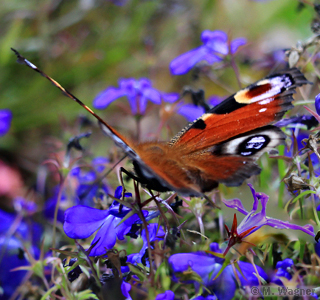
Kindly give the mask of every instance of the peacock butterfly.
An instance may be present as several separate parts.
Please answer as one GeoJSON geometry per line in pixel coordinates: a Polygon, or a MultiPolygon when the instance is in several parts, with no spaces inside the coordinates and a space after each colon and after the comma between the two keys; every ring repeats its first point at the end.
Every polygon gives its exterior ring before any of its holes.
{"type": "Polygon", "coordinates": [[[63,92],[68,97],[74,100],[83,107],[98,120],[101,128],[106,135],[112,138],[116,145],[120,147],[132,161],[135,172],[140,182],[150,189],[161,192],[170,191],[175,191],[184,196],[204,196],[204,193],[212,190],[222,183],[228,186],[239,186],[247,178],[258,174],[262,171],[255,162],[262,154],[283,143],[285,139],[285,135],[278,127],[270,125],[281,118],[287,110],[292,108],[293,95],[297,87],[310,83],[296,67],[273,74],[239,91],[226,99],[196,120],[188,125],[168,142],[151,141],[140,143],[134,142],[123,136],[72,94],[13,49],[18,58],[18,62],[26,65],[44,76],[63,92]]]}

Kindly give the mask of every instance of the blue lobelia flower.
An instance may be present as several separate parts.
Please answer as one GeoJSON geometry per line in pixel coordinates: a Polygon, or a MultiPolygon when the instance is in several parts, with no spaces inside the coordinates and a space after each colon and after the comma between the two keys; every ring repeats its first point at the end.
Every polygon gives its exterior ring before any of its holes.
{"type": "Polygon", "coordinates": [[[167,94],[163,93],[152,87],[152,84],[150,80],[146,78],[139,79],[119,79],[119,88],[111,87],[108,88],[98,94],[93,101],[93,106],[98,109],[104,109],[111,103],[117,99],[121,97],[127,97],[132,111],[133,115],[143,115],[145,112],[147,106],[147,102],[150,101],[158,105],[162,104],[161,103],[162,99],[167,102],[175,102],[178,98],[177,94],[167,94]]]}
{"type": "Polygon", "coordinates": [[[23,243],[19,239],[15,237],[11,237],[7,238],[0,235],[0,247],[1,251],[0,266],[1,270],[0,275],[1,288],[2,290],[0,294],[0,300],[4,300],[9,299],[20,284],[27,273],[27,271],[23,270],[11,272],[11,270],[18,267],[30,265],[24,255],[23,248],[23,243]]]}
{"type": "MultiPolygon", "coordinates": [[[[201,283],[212,293],[210,298],[206,297],[209,296],[205,293],[201,297],[195,299],[202,299],[213,300],[213,294],[219,299],[229,300],[233,298],[237,288],[236,277],[233,269],[231,265],[227,266],[216,279],[214,279],[222,267],[223,263],[222,259],[203,252],[197,252],[195,253],[179,253],[171,256],[168,261],[170,266],[175,273],[181,273],[191,269],[201,277],[202,281],[201,283]]],[[[240,261],[238,263],[242,273],[241,275],[239,271],[236,271],[242,286],[259,286],[259,281],[255,274],[256,272],[252,264],[240,261]]],[[[263,269],[256,265],[259,275],[259,276],[267,280],[267,276],[263,269]]],[[[189,282],[195,284],[196,290],[197,292],[199,289],[199,284],[197,281],[189,282]]]]}
{"type": "Polygon", "coordinates": [[[318,94],[315,98],[315,106],[317,114],[320,115],[320,94],[318,94]]]}
{"type": "MultiPolygon", "coordinates": [[[[104,181],[105,180],[99,180],[99,176],[105,169],[105,165],[110,161],[104,157],[97,157],[92,159],[91,166],[93,168],[88,171],[84,170],[78,166],[72,168],[70,172],[71,176],[76,179],[78,185],[76,189],[74,203],[89,206],[94,206],[94,201],[92,200],[96,197],[99,197],[104,194],[105,196],[108,192],[108,187],[104,181]]],[[[52,220],[54,219],[54,214],[60,190],[60,186],[58,185],[53,188],[53,194],[46,202],[44,208],[44,214],[47,219],[52,220]]],[[[65,209],[70,205],[68,196],[65,189],[61,193],[60,205],[58,211],[57,220],[62,223],[64,222],[64,217],[65,209]]]]}
{"type": "Polygon", "coordinates": [[[315,247],[314,245],[315,249],[315,253],[320,257],[320,243],[315,243],[315,247]]]}
{"type": "Polygon", "coordinates": [[[292,272],[288,272],[291,270],[293,272],[292,267],[294,264],[293,260],[289,258],[287,258],[282,261],[278,261],[276,265],[277,272],[271,280],[271,282],[273,282],[279,285],[283,285],[283,284],[279,277],[284,277],[289,280],[293,279],[292,278],[292,272]]]}
{"type": "MultiPolygon", "coordinates": [[[[177,113],[183,116],[190,122],[194,121],[205,113],[205,109],[201,106],[189,103],[185,104],[182,103],[177,105],[177,113]]],[[[222,101],[222,98],[218,96],[212,95],[214,96],[209,97],[207,101],[206,102],[212,107],[216,106],[218,104],[222,101]]]]}
{"type": "MultiPolygon", "coordinates": [[[[30,264],[26,258],[23,250],[26,245],[30,245],[27,249],[36,256],[39,256],[39,250],[36,245],[39,243],[42,232],[42,228],[36,223],[32,222],[32,219],[28,218],[22,218],[18,215],[10,213],[0,210],[0,271],[0,285],[2,290],[0,294],[0,300],[10,299],[16,289],[21,283],[27,272],[26,270],[22,270],[11,272],[12,269],[23,266],[29,266],[30,264]]],[[[17,211],[20,215],[22,213],[20,205],[17,211]]],[[[19,203],[24,202],[19,199],[19,203]]],[[[32,212],[32,210],[26,210],[28,212],[32,212]]],[[[28,209],[29,206],[25,207],[28,209]]]]}
{"type": "Polygon", "coordinates": [[[317,126],[319,124],[317,120],[314,116],[310,115],[299,115],[297,116],[296,116],[289,118],[282,119],[275,124],[275,125],[279,127],[296,128],[300,127],[303,128],[307,127],[308,131],[309,130],[313,127],[317,126]]]}
{"type": "Polygon", "coordinates": [[[214,31],[204,30],[201,35],[201,40],[203,43],[203,45],[197,48],[183,54],[174,59],[170,64],[170,70],[173,75],[181,75],[186,73],[200,61],[205,61],[210,64],[222,61],[224,56],[230,54],[234,54],[238,48],[246,43],[246,39],[242,38],[239,38],[232,40],[229,45],[227,33],[218,30],[214,31]]]}
{"type": "MultiPolygon", "coordinates": [[[[242,221],[237,227],[237,232],[240,236],[243,233],[248,232],[242,238],[246,237],[265,225],[273,227],[277,229],[286,229],[299,230],[304,232],[314,237],[315,236],[313,226],[309,225],[301,226],[280,220],[272,218],[266,216],[266,208],[269,196],[263,193],[257,193],[251,184],[248,184],[251,190],[254,200],[252,209],[249,213],[242,205],[241,200],[237,199],[229,200],[223,200],[224,204],[228,207],[233,208],[246,216],[242,221]],[[262,209],[259,213],[257,210],[259,205],[259,201],[261,202],[262,209]]],[[[233,241],[230,238],[228,246],[229,248],[235,244],[231,245],[229,244],[233,241]]]]}
{"type": "Polygon", "coordinates": [[[159,294],[156,296],[155,300],[174,300],[175,295],[174,294],[171,290],[167,290],[166,292],[159,294]]]}
{"type": "Polygon", "coordinates": [[[121,287],[121,291],[126,300],[132,300],[131,296],[130,296],[129,292],[131,289],[131,284],[127,282],[123,281],[122,282],[121,287]]]}
{"type": "Polygon", "coordinates": [[[0,136],[4,136],[9,130],[11,125],[12,118],[12,114],[10,110],[8,109],[1,109],[0,112],[0,136]]]}
{"type": "MultiPolygon", "coordinates": [[[[129,231],[131,227],[139,218],[139,217],[136,213],[117,226],[132,209],[125,207],[120,208],[119,202],[114,201],[108,210],[102,210],[80,205],[72,207],[66,210],[65,214],[64,229],[67,236],[74,239],[82,239],[91,236],[94,232],[98,230],[96,235],[91,244],[97,243],[90,252],[90,256],[94,256],[103,255],[106,251],[106,249],[112,249],[116,242],[116,238],[123,240],[125,234],[129,231]]],[[[115,192],[115,198],[121,199],[122,188],[120,185],[115,192]]],[[[131,193],[125,193],[125,197],[132,197],[131,193]]],[[[149,212],[143,210],[143,214],[146,216],[149,212]]]]}
{"type": "Polygon", "coordinates": [[[104,157],[97,157],[92,160],[91,165],[93,169],[89,170],[89,171],[81,169],[80,167],[76,167],[71,170],[71,175],[77,179],[79,184],[77,188],[76,193],[77,198],[76,200],[78,204],[90,206],[94,206],[94,202],[93,199],[100,196],[102,194],[106,195],[108,192],[108,188],[104,180],[99,180],[99,174],[102,175],[101,173],[105,170],[105,165],[110,161],[104,157]]]}

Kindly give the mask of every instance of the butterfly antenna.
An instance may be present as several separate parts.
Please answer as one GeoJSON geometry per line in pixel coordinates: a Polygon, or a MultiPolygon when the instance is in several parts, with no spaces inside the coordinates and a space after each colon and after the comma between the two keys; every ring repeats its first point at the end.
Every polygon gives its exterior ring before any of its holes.
{"type": "Polygon", "coordinates": [[[60,90],[61,90],[64,95],[73,100],[83,107],[85,109],[92,115],[101,123],[107,127],[111,132],[112,132],[116,131],[108,125],[104,120],[91,109],[75,96],[63,87],[56,81],[50,77],[41,70],[36,66],[25,58],[16,50],[12,48],[11,49],[15,54],[17,57],[17,61],[19,64],[23,64],[27,66],[35,71],[39,73],[46,78],[54,85],[60,90]]]}

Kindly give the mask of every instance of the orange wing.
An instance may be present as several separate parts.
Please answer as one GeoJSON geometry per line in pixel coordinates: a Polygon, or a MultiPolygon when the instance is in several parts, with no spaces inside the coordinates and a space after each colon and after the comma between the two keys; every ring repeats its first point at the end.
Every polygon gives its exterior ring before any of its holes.
{"type": "Polygon", "coordinates": [[[295,93],[295,88],[307,83],[309,83],[303,75],[298,69],[294,68],[267,77],[253,84],[231,96],[212,109],[210,112],[205,114],[183,130],[171,140],[169,144],[174,147],[183,148],[187,153],[191,153],[202,150],[236,136],[273,123],[281,118],[285,112],[291,108],[293,99],[292,94],[295,93]]]}

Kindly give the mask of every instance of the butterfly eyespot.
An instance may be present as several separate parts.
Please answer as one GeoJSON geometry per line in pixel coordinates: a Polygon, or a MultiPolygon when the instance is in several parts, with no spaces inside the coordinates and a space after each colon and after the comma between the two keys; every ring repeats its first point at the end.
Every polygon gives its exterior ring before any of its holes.
{"type": "Polygon", "coordinates": [[[248,138],[238,145],[238,153],[243,156],[248,156],[253,155],[268,145],[270,141],[270,139],[268,136],[264,136],[260,135],[262,136],[252,136],[248,138]]]}

